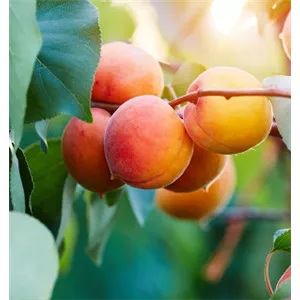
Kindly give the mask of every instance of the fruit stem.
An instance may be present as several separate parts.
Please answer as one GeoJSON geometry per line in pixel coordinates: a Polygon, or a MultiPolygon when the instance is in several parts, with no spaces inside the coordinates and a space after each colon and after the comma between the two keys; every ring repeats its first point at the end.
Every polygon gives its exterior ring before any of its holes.
{"type": "Polygon", "coordinates": [[[260,88],[262,89],[230,89],[226,90],[222,89],[199,89],[196,91],[192,92],[173,100],[169,102],[169,105],[174,108],[178,105],[188,101],[194,103],[196,103],[199,97],[210,96],[224,96],[228,101],[231,97],[244,96],[257,96],[278,97],[291,98],[291,92],[278,89],[271,88],[267,89],[260,88]]]}
{"type": "Polygon", "coordinates": [[[270,295],[271,296],[273,296],[274,293],[270,282],[269,275],[269,266],[272,256],[274,252],[275,251],[273,251],[269,253],[266,259],[265,265],[264,268],[264,277],[267,288],[270,295]]]}
{"type": "Polygon", "coordinates": [[[107,111],[112,114],[113,113],[121,106],[118,104],[112,104],[103,102],[95,101],[91,101],[91,107],[94,107],[103,109],[107,111]]]}

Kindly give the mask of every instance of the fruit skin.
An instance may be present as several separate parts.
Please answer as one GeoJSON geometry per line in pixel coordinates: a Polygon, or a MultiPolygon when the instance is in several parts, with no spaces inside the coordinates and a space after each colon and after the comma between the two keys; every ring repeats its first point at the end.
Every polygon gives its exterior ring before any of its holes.
{"type": "Polygon", "coordinates": [[[101,51],[101,57],[95,77],[92,93],[92,101],[99,101],[120,104],[134,97],[142,95],[153,95],[160,96],[162,93],[164,85],[163,72],[158,62],[151,56],[142,49],[136,46],[122,42],[113,42],[103,45],[101,51]]]}
{"type": "Polygon", "coordinates": [[[74,117],[70,121],[67,125],[64,132],[62,142],[62,152],[65,164],[69,172],[74,179],[85,188],[91,191],[99,193],[101,197],[106,192],[116,189],[125,184],[118,180],[110,180],[111,176],[107,164],[104,152],[104,136],[105,130],[111,116],[107,111],[99,108],[92,108],[93,123],[87,123],[74,117]]]}
{"type": "Polygon", "coordinates": [[[165,188],[175,192],[191,192],[197,190],[201,188],[208,188],[219,176],[225,165],[226,160],[227,156],[211,152],[199,147],[195,145],[193,155],[191,161],[189,165],[184,172],[175,182],[165,188]]]}
{"type": "Polygon", "coordinates": [[[166,213],[174,217],[181,219],[199,220],[210,216],[221,211],[231,198],[235,189],[236,181],[236,173],[234,163],[232,157],[228,155],[226,162],[226,164],[220,176],[209,188],[207,192],[202,189],[189,193],[178,193],[170,191],[166,189],[160,189],[157,191],[155,201],[157,206],[166,213]]]}
{"type": "MultiPolygon", "coordinates": [[[[271,129],[273,116],[272,106],[266,97],[262,96],[253,96],[233,97],[228,100],[224,97],[220,96],[206,96],[198,98],[197,104],[189,103],[185,109],[184,114],[184,123],[188,133],[197,145],[206,149],[206,150],[222,154],[233,154],[243,152],[259,144],[266,139],[271,129]]],[[[258,80],[250,74],[237,68],[231,67],[215,67],[207,70],[198,76],[188,89],[188,93],[198,90],[199,88],[206,89],[238,89],[261,88],[260,84],[258,80]]]]}
{"type": "Polygon", "coordinates": [[[194,144],[186,132],[182,121],[177,115],[175,111],[164,101],[158,97],[150,95],[146,95],[133,98],[120,106],[109,121],[105,134],[105,153],[110,171],[113,177],[119,179],[132,186],[144,189],[153,189],[162,187],[170,184],[176,180],[184,171],[190,162],[193,152],[194,144]]]}
{"type": "Polygon", "coordinates": [[[281,35],[280,33],[280,38],[281,38],[284,50],[288,58],[291,60],[291,11],[290,11],[286,18],[283,28],[281,35]]]}
{"type": "Polygon", "coordinates": [[[285,272],[283,274],[279,280],[276,286],[276,290],[279,289],[282,284],[287,280],[291,279],[291,266],[289,266],[285,272]]]}

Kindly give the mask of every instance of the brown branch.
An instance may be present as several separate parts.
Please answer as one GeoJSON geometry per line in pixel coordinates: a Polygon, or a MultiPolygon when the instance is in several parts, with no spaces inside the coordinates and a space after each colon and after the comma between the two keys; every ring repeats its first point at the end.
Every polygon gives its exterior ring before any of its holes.
{"type": "Polygon", "coordinates": [[[273,296],[274,293],[270,282],[269,275],[269,266],[272,256],[274,253],[275,252],[270,252],[267,257],[265,262],[264,271],[264,277],[267,288],[270,295],[271,296],[273,296]]]}
{"type": "Polygon", "coordinates": [[[277,211],[267,210],[263,211],[251,208],[243,207],[245,208],[239,207],[241,208],[233,208],[229,210],[223,212],[217,216],[218,219],[225,220],[235,221],[246,220],[259,220],[274,221],[278,221],[284,219],[290,219],[291,215],[292,214],[288,211],[277,211]]]}
{"type": "Polygon", "coordinates": [[[282,138],[282,137],[278,129],[277,124],[274,120],[273,122],[270,133],[269,132],[269,136],[277,137],[282,138]]]}
{"type": "Polygon", "coordinates": [[[174,108],[178,105],[188,101],[191,102],[196,103],[199,97],[210,96],[222,96],[228,99],[239,96],[239,97],[244,96],[259,96],[274,97],[278,97],[291,98],[291,94],[290,92],[278,89],[266,89],[260,88],[262,89],[230,89],[226,90],[222,89],[198,89],[198,90],[185,95],[173,100],[169,102],[169,105],[174,108]]]}
{"type": "Polygon", "coordinates": [[[113,113],[121,106],[118,104],[114,104],[102,102],[96,101],[91,101],[91,107],[94,107],[103,109],[107,111],[112,114],[113,113]]]}

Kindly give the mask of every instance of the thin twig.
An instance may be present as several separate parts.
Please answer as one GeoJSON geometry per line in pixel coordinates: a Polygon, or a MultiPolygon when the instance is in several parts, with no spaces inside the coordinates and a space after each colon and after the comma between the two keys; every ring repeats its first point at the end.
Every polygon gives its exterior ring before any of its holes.
{"type": "Polygon", "coordinates": [[[199,97],[210,96],[222,96],[228,99],[233,97],[250,96],[259,96],[274,97],[278,97],[291,98],[291,93],[280,89],[266,89],[260,88],[262,89],[230,89],[226,90],[222,89],[199,89],[196,91],[187,94],[169,102],[170,107],[174,107],[187,101],[191,102],[196,103],[199,97]]]}
{"type": "Polygon", "coordinates": [[[270,295],[271,296],[273,296],[274,293],[270,282],[269,275],[269,266],[272,256],[274,253],[275,252],[270,252],[267,257],[265,262],[264,271],[264,277],[267,288],[270,295]]]}
{"type": "Polygon", "coordinates": [[[258,210],[253,208],[249,208],[243,207],[245,208],[231,208],[233,209],[223,211],[218,217],[218,219],[234,221],[245,220],[260,220],[273,221],[277,221],[285,219],[290,219],[291,215],[292,214],[288,211],[280,211],[264,210],[266,211],[258,210]]]}
{"type": "Polygon", "coordinates": [[[91,107],[94,107],[103,109],[107,111],[112,114],[113,113],[121,106],[118,104],[114,104],[102,102],[96,101],[91,101],[91,107]]]}
{"type": "Polygon", "coordinates": [[[172,85],[170,84],[169,84],[165,87],[167,87],[173,99],[177,99],[178,98],[176,93],[172,85]]]}

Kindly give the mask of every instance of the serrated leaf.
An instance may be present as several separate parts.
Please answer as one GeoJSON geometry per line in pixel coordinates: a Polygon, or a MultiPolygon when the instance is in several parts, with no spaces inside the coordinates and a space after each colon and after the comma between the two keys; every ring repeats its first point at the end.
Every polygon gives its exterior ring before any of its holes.
{"type": "Polygon", "coordinates": [[[15,147],[18,147],[21,139],[26,108],[26,96],[34,66],[35,61],[42,44],[41,35],[36,22],[36,0],[23,1],[11,0],[9,2],[9,116],[10,128],[14,130],[15,138],[15,147]]]}
{"type": "Polygon", "coordinates": [[[204,66],[203,65],[191,62],[184,62],[177,71],[174,76],[172,83],[172,85],[178,97],[186,94],[189,87],[194,80],[202,73],[206,70],[204,66]]]}
{"type": "Polygon", "coordinates": [[[273,237],[273,247],[272,251],[286,251],[291,252],[291,229],[283,229],[276,231],[273,237]]]}
{"type": "Polygon", "coordinates": [[[287,300],[291,298],[291,280],[286,280],[280,287],[279,289],[275,291],[274,295],[271,298],[271,300],[287,300]]]}
{"type": "Polygon", "coordinates": [[[65,186],[65,182],[68,174],[63,161],[61,147],[61,140],[48,140],[49,150],[46,155],[40,148],[39,143],[36,143],[25,149],[24,153],[30,168],[32,177],[35,184],[35,188],[31,196],[31,200],[33,215],[48,227],[56,238],[60,224],[62,213],[62,208],[63,194],[65,186]]]}
{"type": "Polygon", "coordinates": [[[58,0],[54,1],[42,0],[38,0],[37,5],[37,19],[43,38],[43,45],[35,63],[34,70],[28,93],[28,100],[26,114],[26,122],[29,123],[51,118],[59,114],[70,114],[88,122],[92,121],[90,109],[90,100],[91,90],[94,79],[94,74],[98,65],[100,54],[100,32],[98,24],[98,10],[87,0],[58,0]]]}
{"type": "Polygon", "coordinates": [[[47,119],[49,120],[42,120],[35,123],[35,127],[36,131],[39,136],[41,140],[40,141],[40,146],[43,152],[46,153],[47,153],[48,149],[47,138],[48,128],[51,121],[51,120],[47,119]]]}
{"type": "Polygon", "coordinates": [[[145,190],[134,188],[130,186],[126,187],[128,197],[132,208],[135,215],[140,226],[143,226],[148,215],[153,208],[154,199],[155,197],[155,190],[145,190]]]}
{"type": "Polygon", "coordinates": [[[56,242],[57,246],[59,246],[64,236],[68,221],[72,211],[73,207],[74,199],[74,195],[76,187],[76,182],[69,174],[65,181],[63,191],[62,197],[61,212],[61,218],[58,233],[56,238],[56,242]]]}
{"type": "Polygon", "coordinates": [[[94,261],[97,266],[101,265],[102,261],[102,257],[110,234],[113,228],[117,210],[117,204],[113,206],[108,206],[104,200],[100,198],[98,194],[94,193],[90,195],[90,199],[87,203],[87,217],[89,230],[88,237],[88,243],[87,252],[90,258],[94,261]]]}
{"type": "MultiPolygon", "coordinates": [[[[291,149],[291,98],[273,97],[269,97],[273,107],[274,114],[277,124],[278,129],[282,137],[284,142],[287,146],[290,151],[291,149]]],[[[287,76],[277,75],[279,76],[274,76],[263,79],[262,86],[265,88],[277,88],[286,91],[291,92],[291,76],[287,76]]]]}
{"type": "Polygon", "coordinates": [[[58,273],[59,262],[58,255],[53,237],[47,228],[40,222],[31,216],[17,212],[10,212],[9,217],[9,291],[11,300],[30,299],[50,299],[52,292],[58,273]]]}

